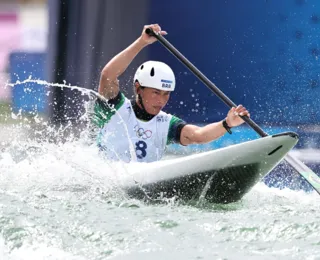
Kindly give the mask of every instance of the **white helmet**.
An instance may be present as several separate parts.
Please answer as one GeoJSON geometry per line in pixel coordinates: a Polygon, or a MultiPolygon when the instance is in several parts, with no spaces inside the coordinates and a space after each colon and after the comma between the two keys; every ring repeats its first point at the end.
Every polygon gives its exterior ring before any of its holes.
{"type": "Polygon", "coordinates": [[[134,84],[137,80],[142,87],[146,87],[153,88],[166,91],[174,91],[175,87],[175,77],[173,72],[171,68],[166,64],[162,62],[154,61],[148,61],[144,63],[137,69],[137,70],[134,77],[134,84]]]}

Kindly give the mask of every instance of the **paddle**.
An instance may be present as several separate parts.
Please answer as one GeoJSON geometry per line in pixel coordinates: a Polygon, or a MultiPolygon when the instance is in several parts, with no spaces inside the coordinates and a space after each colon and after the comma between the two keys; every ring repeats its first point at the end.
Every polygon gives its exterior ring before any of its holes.
{"type": "MultiPolygon", "coordinates": [[[[147,28],[145,31],[148,35],[153,36],[168,50],[183,64],[192,72],[212,91],[225,103],[230,107],[236,107],[236,104],[233,102],[217,87],[203,74],[186,58],[167,40],[161,35],[154,32],[151,28],[147,28]]],[[[320,195],[320,179],[318,175],[314,173],[311,169],[298,159],[287,153],[285,160],[306,180],[320,195]]],[[[242,119],[251,127],[262,137],[268,136],[268,134],[261,129],[252,119],[246,116],[241,116],[242,119]]]]}

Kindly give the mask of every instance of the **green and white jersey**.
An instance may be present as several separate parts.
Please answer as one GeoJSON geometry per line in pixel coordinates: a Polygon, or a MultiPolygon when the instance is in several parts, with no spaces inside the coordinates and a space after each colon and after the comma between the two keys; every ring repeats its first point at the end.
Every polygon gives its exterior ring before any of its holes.
{"type": "Polygon", "coordinates": [[[139,162],[153,162],[161,159],[165,151],[166,145],[170,143],[179,142],[181,129],[186,123],[177,117],[162,111],[158,114],[148,121],[144,121],[137,118],[130,100],[125,97],[121,92],[117,97],[107,103],[97,99],[94,110],[94,116],[93,123],[101,129],[98,135],[98,145],[105,154],[108,159],[115,160],[121,160],[126,162],[135,161],[135,159],[139,162]]]}

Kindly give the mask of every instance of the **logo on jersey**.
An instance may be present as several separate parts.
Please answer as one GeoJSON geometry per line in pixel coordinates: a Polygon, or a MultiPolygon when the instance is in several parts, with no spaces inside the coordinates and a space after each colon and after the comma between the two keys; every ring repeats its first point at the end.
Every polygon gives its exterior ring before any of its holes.
{"type": "Polygon", "coordinates": [[[167,122],[168,121],[168,117],[167,116],[159,115],[161,116],[157,116],[156,119],[157,122],[167,122]]]}
{"type": "Polygon", "coordinates": [[[134,129],[136,132],[137,137],[141,138],[145,140],[151,138],[152,134],[152,131],[150,130],[145,130],[137,125],[134,128],[134,129]]]}

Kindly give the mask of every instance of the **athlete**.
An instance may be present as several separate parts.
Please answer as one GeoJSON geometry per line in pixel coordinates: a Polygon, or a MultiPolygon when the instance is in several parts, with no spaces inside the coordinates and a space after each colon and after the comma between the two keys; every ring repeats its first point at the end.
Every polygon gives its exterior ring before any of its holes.
{"type": "Polygon", "coordinates": [[[154,32],[163,35],[168,34],[157,24],[144,26],[141,36],[128,47],[113,58],[106,64],[101,73],[99,88],[99,93],[107,99],[107,103],[97,99],[95,107],[95,117],[94,121],[95,125],[99,127],[98,144],[100,148],[108,158],[114,160],[146,162],[156,161],[161,159],[165,151],[166,145],[172,143],[178,143],[185,146],[191,144],[201,144],[210,142],[224,135],[227,131],[231,133],[231,128],[238,126],[244,122],[239,115],[244,116],[250,116],[246,108],[241,105],[230,110],[225,118],[219,122],[212,123],[202,127],[190,124],[175,116],[162,111],[170,98],[170,94],[175,88],[176,83],[174,74],[170,67],[163,62],[155,61],[148,61],[139,66],[133,78],[135,96],[135,100],[128,100],[120,90],[118,78],[126,69],[135,57],[143,48],[157,40],[157,39],[145,33],[145,28],[152,28],[154,32]]]}

